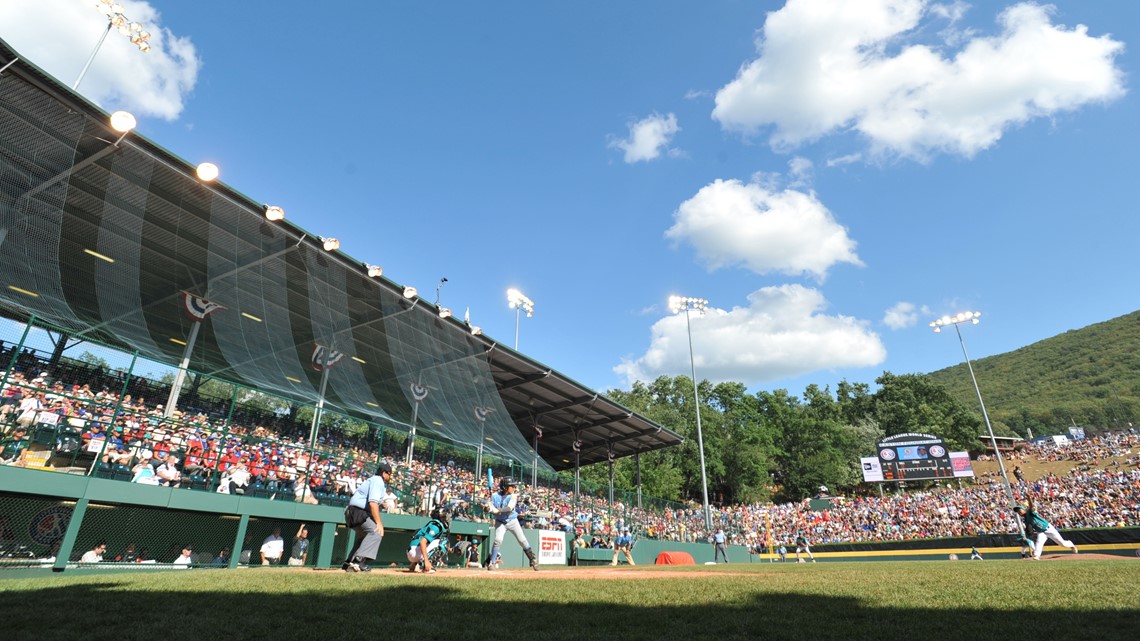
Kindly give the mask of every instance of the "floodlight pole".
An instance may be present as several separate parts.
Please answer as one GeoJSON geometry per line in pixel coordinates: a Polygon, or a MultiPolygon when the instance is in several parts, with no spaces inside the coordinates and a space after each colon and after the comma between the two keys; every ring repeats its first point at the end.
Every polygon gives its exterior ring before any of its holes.
{"type": "Polygon", "coordinates": [[[712,534],[712,520],[708,497],[707,478],[703,442],[698,383],[695,371],[695,362],[691,331],[690,310],[695,309],[703,312],[709,301],[699,298],[677,297],[670,297],[670,308],[674,313],[683,310],[685,313],[694,396],[701,478],[704,518],[708,532],[712,534]]]}
{"type": "MultiPolygon", "coordinates": [[[[948,325],[954,325],[979,403],[995,455],[997,459],[1008,503],[1012,507],[1014,500],[1012,489],[1008,477],[1001,452],[1000,452],[984,402],[960,328],[961,324],[965,322],[975,324],[979,323],[980,312],[965,312],[952,317],[944,317],[931,323],[935,332],[940,332],[941,327],[948,325]]],[[[1024,534],[1024,529],[1021,520],[1015,514],[1014,519],[1019,533],[1024,534]]]]}
{"type": "Polygon", "coordinates": [[[198,335],[201,324],[201,321],[195,321],[188,336],[181,361],[173,382],[167,401],[164,412],[164,417],[170,417],[176,408],[182,385],[185,379],[189,363],[198,335]]]}
{"type": "Polygon", "coordinates": [[[101,36],[86,62],[78,77],[72,85],[72,90],[76,90],[80,83],[84,77],[113,26],[112,22],[109,19],[107,25],[101,36]]]}

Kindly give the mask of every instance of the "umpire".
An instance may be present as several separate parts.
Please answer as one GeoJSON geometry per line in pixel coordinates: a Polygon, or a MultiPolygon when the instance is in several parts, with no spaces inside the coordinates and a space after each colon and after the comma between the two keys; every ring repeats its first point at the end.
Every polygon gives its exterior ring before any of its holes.
{"type": "Polygon", "coordinates": [[[356,532],[356,544],[341,567],[346,572],[371,572],[370,564],[376,558],[384,533],[384,528],[380,515],[380,505],[387,495],[387,483],[391,480],[392,468],[389,463],[381,461],[377,468],[376,473],[358,487],[345,510],[345,524],[356,532]]]}

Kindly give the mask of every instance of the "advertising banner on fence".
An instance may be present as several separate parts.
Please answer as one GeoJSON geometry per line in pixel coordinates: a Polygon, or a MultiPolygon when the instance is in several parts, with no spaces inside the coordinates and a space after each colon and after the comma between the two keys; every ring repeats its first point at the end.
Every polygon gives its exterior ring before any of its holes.
{"type": "Polygon", "coordinates": [[[565,565],[567,557],[566,536],[564,532],[557,532],[541,531],[538,558],[541,565],[565,565]]]}

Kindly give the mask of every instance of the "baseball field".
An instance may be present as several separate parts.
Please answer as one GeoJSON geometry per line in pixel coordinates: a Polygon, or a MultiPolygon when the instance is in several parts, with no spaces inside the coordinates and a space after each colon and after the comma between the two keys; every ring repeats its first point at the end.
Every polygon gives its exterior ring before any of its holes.
{"type": "Polygon", "coordinates": [[[886,641],[941,639],[1135,639],[1140,632],[1140,560],[1068,555],[1033,561],[734,564],[721,566],[584,568],[497,571],[446,569],[434,574],[410,574],[398,568],[379,568],[368,574],[289,568],[147,572],[68,571],[58,575],[0,580],[0,637],[11,640],[144,639],[158,641],[214,639],[448,639],[666,640],[721,639],[872,639],[886,641]]]}

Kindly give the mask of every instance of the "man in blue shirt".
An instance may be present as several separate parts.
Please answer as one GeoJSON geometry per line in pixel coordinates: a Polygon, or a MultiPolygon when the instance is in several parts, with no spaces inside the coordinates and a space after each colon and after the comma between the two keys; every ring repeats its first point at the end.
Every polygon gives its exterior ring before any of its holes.
{"type": "Polygon", "coordinates": [[[518,516],[515,508],[517,504],[516,484],[513,479],[505,477],[500,480],[500,490],[492,495],[486,506],[488,513],[494,518],[495,536],[487,569],[493,569],[500,556],[500,550],[505,534],[509,530],[519,543],[530,562],[531,569],[538,570],[538,561],[527,540],[518,521],[518,516]]]}
{"type": "Polygon", "coordinates": [[[438,506],[432,510],[431,520],[412,535],[407,553],[407,557],[410,563],[409,572],[415,572],[417,567],[422,564],[424,573],[435,573],[430,560],[431,552],[440,546],[442,538],[448,530],[449,522],[446,513],[438,506]]]}
{"type": "Polygon", "coordinates": [[[380,515],[380,506],[388,494],[386,488],[391,478],[392,468],[389,463],[381,461],[375,474],[358,487],[345,510],[346,525],[352,528],[356,534],[356,544],[342,565],[342,569],[348,572],[371,572],[370,563],[375,559],[384,534],[384,528],[380,515]]]}
{"type": "Polygon", "coordinates": [[[633,542],[633,538],[628,527],[623,527],[618,535],[614,540],[614,554],[611,562],[611,566],[618,565],[620,554],[624,553],[628,561],[631,566],[636,565],[631,554],[631,550],[633,542]]]}
{"type": "Polygon", "coordinates": [[[1074,554],[1078,552],[1077,546],[1064,538],[1055,527],[1036,512],[1033,500],[1030,496],[1027,500],[1028,505],[1014,505],[1014,511],[1023,518],[1026,535],[1034,538],[1033,559],[1039,561],[1046,538],[1051,539],[1058,544],[1071,550],[1074,554]]]}
{"type": "Polygon", "coordinates": [[[726,564],[728,563],[726,546],[727,538],[722,528],[719,528],[713,537],[714,545],[714,563],[721,557],[726,564]]]}

